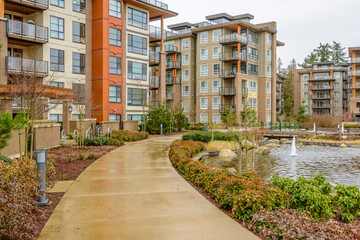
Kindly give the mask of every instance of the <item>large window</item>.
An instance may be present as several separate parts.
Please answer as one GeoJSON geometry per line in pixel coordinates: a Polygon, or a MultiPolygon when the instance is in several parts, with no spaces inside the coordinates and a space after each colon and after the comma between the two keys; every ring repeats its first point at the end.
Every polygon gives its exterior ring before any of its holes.
{"type": "Polygon", "coordinates": [[[85,54],[78,53],[74,53],[73,51],[73,73],[84,74],[85,74],[85,54]]]}
{"type": "Polygon", "coordinates": [[[121,2],[119,2],[115,0],[110,0],[109,5],[109,15],[114,17],[121,18],[122,11],[120,10],[122,9],[121,2]]]}
{"type": "Polygon", "coordinates": [[[85,102],[85,84],[72,83],[74,84],[72,84],[72,89],[75,90],[74,95],[78,96],[78,98],[72,102],[75,104],[84,104],[85,102]]]}
{"type": "Polygon", "coordinates": [[[208,109],[208,99],[206,98],[200,98],[200,109],[208,109]]]}
{"type": "Polygon", "coordinates": [[[128,61],[128,69],[127,78],[129,79],[133,79],[146,81],[147,79],[147,64],[143,63],[136,62],[132,61],[128,61]]]}
{"type": "Polygon", "coordinates": [[[249,81],[249,91],[252,92],[257,92],[257,82],[253,81],[249,81]]]}
{"type": "Polygon", "coordinates": [[[189,80],[189,70],[182,70],[182,80],[185,81],[189,80]]]}
{"type": "Polygon", "coordinates": [[[272,73],[271,68],[271,66],[267,66],[267,76],[269,76],[270,77],[272,73]]]}
{"type": "Polygon", "coordinates": [[[131,26],[137,27],[146,30],[148,25],[147,20],[147,13],[128,7],[128,24],[131,26]]]}
{"type": "Polygon", "coordinates": [[[208,41],[208,32],[201,32],[200,37],[200,43],[207,43],[208,41]]]}
{"type": "Polygon", "coordinates": [[[85,13],[85,0],[73,0],[73,11],[83,13],[85,13]]]}
{"type": "Polygon", "coordinates": [[[189,86],[182,86],[182,96],[189,96],[189,86]]]}
{"type": "Polygon", "coordinates": [[[271,50],[267,50],[267,60],[270,61],[272,60],[272,54],[271,50]]]}
{"type": "Polygon", "coordinates": [[[213,41],[216,42],[220,40],[220,29],[216,30],[214,30],[213,33],[213,41]]]}
{"type": "Polygon", "coordinates": [[[266,104],[267,108],[267,109],[271,109],[271,102],[270,98],[267,98],[267,106],[266,104]]]}
{"type": "Polygon", "coordinates": [[[201,93],[205,93],[208,92],[208,82],[206,81],[201,81],[200,84],[200,91],[201,93]]]}
{"type": "Polygon", "coordinates": [[[220,73],[220,64],[213,64],[213,75],[219,75],[220,73]]]}
{"type": "Polygon", "coordinates": [[[85,43],[85,24],[73,21],[73,42],[81,43],[85,43]]]}
{"type": "Polygon", "coordinates": [[[147,39],[142,37],[130,34],[128,36],[128,52],[133,53],[144,55],[147,55],[147,39]]]}
{"type": "Polygon", "coordinates": [[[109,72],[110,74],[121,75],[121,69],[122,71],[121,64],[121,58],[114,57],[110,56],[109,59],[109,72]]]}
{"type": "Polygon", "coordinates": [[[219,109],[220,107],[220,97],[213,97],[213,101],[212,106],[213,109],[219,109]]]}
{"type": "Polygon", "coordinates": [[[267,93],[271,93],[271,83],[269,82],[265,83],[267,84],[267,93]]]}
{"type": "Polygon", "coordinates": [[[203,123],[207,123],[208,121],[208,114],[200,114],[200,122],[203,123]]]}
{"type": "Polygon", "coordinates": [[[51,5],[59,7],[64,8],[64,0],[51,0],[50,3],[51,5]]]}
{"type": "Polygon", "coordinates": [[[56,87],[60,87],[64,88],[64,82],[61,82],[53,81],[49,84],[52,86],[56,87]]]}
{"type": "Polygon", "coordinates": [[[204,60],[208,59],[208,49],[206,48],[202,48],[200,51],[200,60],[204,60]]]}
{"type": "Polygon", "coordinates": [[[250,59],[258,60],[258,49],[250,47],[249,46],[248,51],[249,51],[248,56],[250,59]]]}
{"type": "Polygon", "coordinates": [[[208,65],[201,65],[200,68],[200,76],[208,76],[208,65]]]}
{"type": "Polygon", "coordinates": [[[54,49],[50,49],[50,70],[53,71],[57,71],[64,72],[64,51],[62,50],[54,49]]]}
{"type": "Polygon", "coordinates": [[[251,75],[256,75],[257,77],[258,73],[258,66],[253,64],[248,64],[248,74],[251,75]]]}
{"type": "Polygon", "coordinates": [[[64,38],[64,20],[63,18],[59,18],[54,16],[50,16],[50,37],[52,38],[59,39],[63,40],[64,38]]]}
{"type": "Polygon", "coordinates": [[[220,47],[214,47],[213,50],[213,58],[217,59],[218,58],[219,58],[220,51],[220,47]]]}
{"type": "Polygon", "coordinates": [[[218,80],[213,80],[213,84],[212,91],[215,92],[219,92],[220,86],[220,81],[218,80]]]}
{"type": "Polygon", "coordinates": [[[121,103],[121,86],[109,86],[109,102],[112,103],[121,103]]]}
{"type": "Polygon", "coordinates": [[[190,105],[188,100],[184,101],[182,101],[182,104],[183,112],[189,112],[189,105],[190,105]]]}
{"type": "Polygon", "coordinates": [[[130,88],[128,88],[127,93],[127,105],[130,106],[143,106],[145,103],[146,105],[146,99],[147,93],[146,89],[130,88]]]}
{"type": "Polygon", "coordinates": [[[188,65],[189,63],[189,54],[183,54],[182,57],[182,65],[188,65]]]}
{"type": "Polygon", "coordinates": [[[121,121],[121,114],[109,114],[109,121],[121,121]]]}
{"type": "Polygon", "coordinates": [[[56,122],[62,122],[63,120],[63,115],[61,114],[50,114],[49,119],[52,120],[56,120],[56,122]]]}
{"type": "Polygon", "coordinates": [[[109,28],[109,44],[112,45],[121,47],[121,30],[113,28],[109,28]]]}
{"type": "Polygon", "coordinates": [[[219,114],[213,114],[213,123],[221,123],[221,115],[219,114]]]}
{"type": "Polygon", "coordinates": [[[186,39],[182,39],[182,49],[188,49],[189,47],[189,38],[184,38],[186,39]]]}

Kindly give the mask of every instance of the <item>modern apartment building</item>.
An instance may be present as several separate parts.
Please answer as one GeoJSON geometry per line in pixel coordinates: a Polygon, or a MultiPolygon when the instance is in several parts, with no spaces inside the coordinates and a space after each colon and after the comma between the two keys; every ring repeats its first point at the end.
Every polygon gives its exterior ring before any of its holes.
{"type": "Polygon", "coordinates": [[[276,113],[277,117],[278,117],[283,114],[284,110],[284,80],[288,79],[284,76],[280,74],[277,74],[276,89],[276,113]]]}
{"type": "Polygon", "coordinates": [[[330,62],[326,62],[324,63],[315,63],[308,67],[309,68],[295,70],[294,77],[294,113],[297,114],[299,105],[302,104],[307,107],[307,114],[317,116],[323,115],[342,116],[343,112],[348,110],[348,87],[347,64],[336,65],[330,62]]]}
{"type": "Polygon", "coordinates": [[[207,21],[192,24],[188,22],[181,23],[168,26],[173,35],[167,38],[165,44],[165,49],[175,49],[171,53],[167,52],[167,62],[172,64],[176,60],[177,71],[167,71],[167,78],[172,79],[175,75],[178,85],[167,86],[167,92],[171,96],[173,103],[181,103],[189,119],[193,119],[197,122],[221,122],[221,117],[227,106],[239,117],[244,105],[248,104],[257,110],[259,122],[268,122],[276,120],[276,74],[275,69],[276,47],[285,45],[276,39],[276,23],[272,22],[252,25],[251,21],[254,17],[249,14],[234,16],[224,13],[206,16],[207,21]]]}
{"type": "Polygon", "coordinates": [[[350,48],[349,49],[349,60],[350,58],[348,75],[349,77],[349,84],[350,88],[349,95],[349,111],[354,114],[354,116],[358,122],[360,119],[360,47],[352,47],[350,48]]]}

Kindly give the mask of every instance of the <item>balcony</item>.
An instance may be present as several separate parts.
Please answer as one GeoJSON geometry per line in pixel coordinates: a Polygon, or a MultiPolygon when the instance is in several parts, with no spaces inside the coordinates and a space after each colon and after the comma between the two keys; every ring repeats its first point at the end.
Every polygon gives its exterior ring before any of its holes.
{"type": "Polygon", "coordinates": [[[222,61],[239,61],[239,60],[243,61],[247,61],[247,58],[245,53],[240,53],[237,51],[232,51],[230,52],[223,52],[219,54],[219,60],[222,61]]]}
{"type": "MultiPolygon", "coordinates": [[[[22,5],[22,6],[38,10],[47,10],[49,5],[48,0],[6,0],[6,2],[14,3],[17,5],[22,5]]],[[[20,9],[19,12],[22,12],[20,9]]],[[[29,14],[29,12],[26,13],[29,14]]]]}
{"type": "Polygon", "coordinates": [[[356,57],[358,58],[352,58],[350,59],[350,63],[353,63],[351,64],[356,63],[360,63],[360,57],[356,57]]]}
{"type": "Polygon", "coordinates": [[[236,77],[236,73],[237,73],[235,69],[223,69],[225,70],[220,70],[220,75],[219,73],[220,78],[234,78],[236,77]]]}
{"type": "Polygon", "coordinates": [[[360,89],[360,83],[355,83],[355,86],[353,83],[352,88],[355,89],[360,89]]]}
{"type": "Polygon", "coordinates": [[[220,107],[219,112],[220,110],[220,113],[224,114],[227,107],[230,107],[232,110],[234,114],[236,110],[235,109],[235,105],[231,104],[221,104],[220,107]]]}
{"type": "Polygon", "coordinates": [[[313,106],[312,104],[312,109],[330,109],[331,107],[331,105],[329,104],[314,104],[313,106]]]}
{"type": "Polygon", "coordinates": [[[312,86],[311,90],[314,91],[327,91],[334,90],[332,89],[334,88],[329,85],[324,85],[320,86],[322,85],[316,86],[317,85],[313,86],[312,86]]]}
{"type": "Polygon", "coordinates": [[[146,3],[148,3],[157,7],[165,9],[168,9],[168,4],[166,4],[160,1],[156,0],[138,0],[146,3]]]}
{"type": "Polygon", "coordinates": [[[331,96],[329,95],[313,95],[312,99],[331,99],[331,96]]]}
{"type": "Polygon", "coordinates": [[[5,58],[6,64],[6,68],[9,74],[20,74],[24,75],[33,74],[37,77],[44,77],[48,75],[48,62],[46,61],[30,59],[19,58],[15,57],[7,57],[5,58]]]}
{"type": "Polygon", "coordinates": [[[220,87],[220,95],[225,96],[232,96],[236,94],[236,92],[235,87],[220,87]]]}
{"type": "Polygon", "coordinates": [[[277,86],[276,89],[277,92],[281,92],[281,87],[277,86]]]}
{"type": "Polygon", "coordinates": [[[160,78],[157,76],[149,76],[150,82],[149,87],[151,90],[155,90],[160,88],[160,78]]]}
{"type": "Polygon", "coordinates": [[[348,76],[360,76],[360,70],[353,70],[348,72],[348,76]]]}
{"type": "Polygon", "coordinates": [[[167,76],[166,79],[166,83],[167,85],[176,84],[181,84],[181,78],[177,76],[175,77],[171,76],[167,76]]]}
{"type": "MultiPolygon", "coordinates": [[[[160,27],[156,27],[156,26],[149,25],[149,31],[150,41],[155,40],[160,40],[162,37],[162,32],[160,27]]],[[[165,38],[165,35],[164,36],[165,38]]]]}
{"type": "Polygon", "coordinates": [[[166,69],[179,69],[181,68],[181,64],[180,61],[169,61],[171,62],[167,62],[166,65],[166,69]]]}
{"type": "Polygon", "coordinates": [[[149,50],[149,65],[152,66],[156,66],[160,64],[160,53],[156,51],[149,50]]]}
{"type": "Polygon", "coordinates": [[[8,20],[7,23],[7,33],[8,37],[22,40],[27,41],[39,43],[47,43],[48,41],[48,28],[46,27],[35,25],[30,23],[26,23],[18,21],[8,20]]]}
{"type": "Polygon", "coordinates": [[[173,45],[164,45],[164,51],[168,53],[179,53],[178,47],[173,45]]]}
{"type": "Polygon", "coordinates": [[[314,81],[335,81],[335,79],[333,77],[329,76],[321,76],[317,77],[313,77],[312,79],[308,80],[309,82],[314,81]]]}
{"type": "Polygon", "coordinates": [[[236,44],[240,43],[243,44],[247,44],[248,42],[248,40],[246,36],[242,36],[237,33],[231,33],[233,34],[229,34],[220,36],[220,44],[227,45],[236,44]]]}

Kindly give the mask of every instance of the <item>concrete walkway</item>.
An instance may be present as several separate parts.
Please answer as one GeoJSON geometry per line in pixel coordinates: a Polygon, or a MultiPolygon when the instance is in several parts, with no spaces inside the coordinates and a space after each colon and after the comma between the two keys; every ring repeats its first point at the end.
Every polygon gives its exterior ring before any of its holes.
{"type": "Polygon", "coordinates": [[[104,156],[95,162],[84,171],[70,187],[58,205],[41,233],[39,240],[62,240],[73,239],[96,240],[184,240],[227,240],[250,240],[258,238],[214,206],[189,185],[172,167],[167,155],[170,143],[180,136],[173,136],[152,139],[126,145],[104,156]]]}

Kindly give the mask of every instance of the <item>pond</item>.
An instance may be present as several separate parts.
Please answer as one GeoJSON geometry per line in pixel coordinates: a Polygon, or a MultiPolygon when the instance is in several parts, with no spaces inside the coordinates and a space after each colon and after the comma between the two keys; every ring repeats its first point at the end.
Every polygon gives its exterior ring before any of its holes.
{"type": "MultiPolygon", "coordinates": [[[[256,155],[255,164],[255,171],[257,171],[264,180],[267,180],[274,174],[295,179],[300,176],[311,177],[317,174],[322,174],[327,178],[329,182],[336,184],[353,185],[360,186],[360,148],[344,148],[317,146],[297,146],[297,152],[298,156],[289,156],[291,152],[291,144],[284,144],[279,148],[271,148],[271,151],[269,155],[260,156],[256,155]]],[[[234,168],[238,169],[239,163],[238,157],[232,158],[231,161],[225,161],[218,157],[212,157],[203,161],[209,166],[214,167],[234,168]]],[[[243,170],[245,165],[245,159],[242,162],[243,170]]],[[[251,156],[249,161],[252,167],[251,156]]]]}

